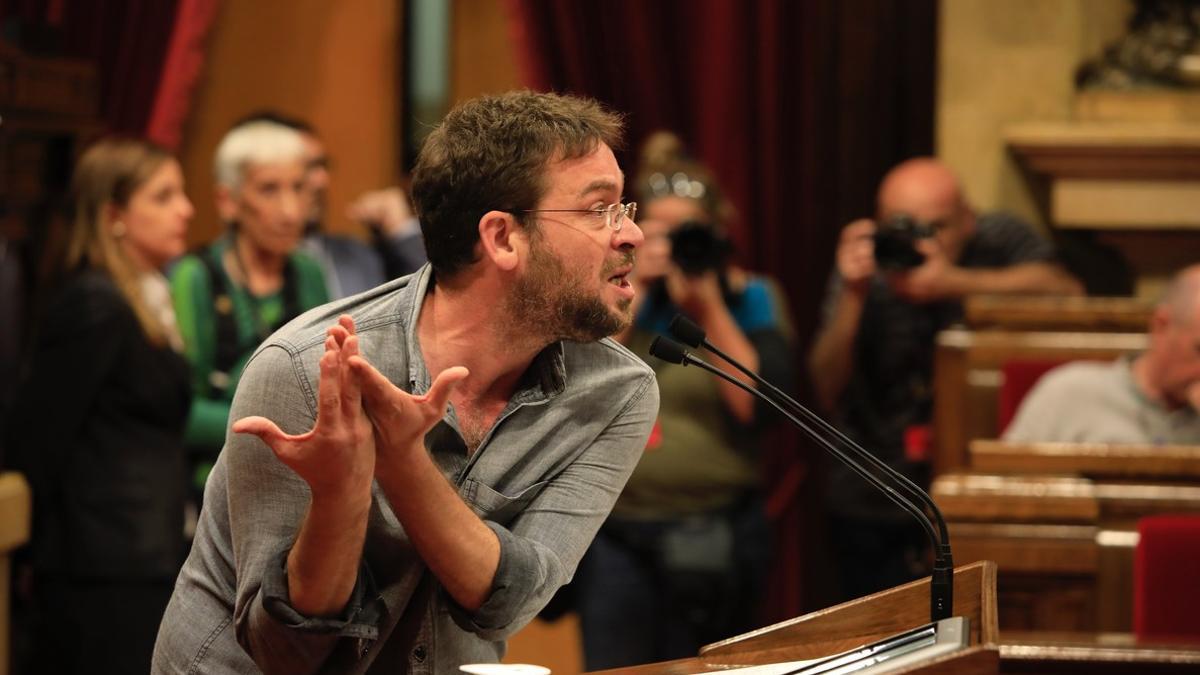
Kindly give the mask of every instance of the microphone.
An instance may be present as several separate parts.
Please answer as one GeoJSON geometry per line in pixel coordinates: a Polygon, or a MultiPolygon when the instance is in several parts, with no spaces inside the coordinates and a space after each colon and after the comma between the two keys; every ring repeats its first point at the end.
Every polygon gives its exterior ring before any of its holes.
{"type": "Polygon", "coordinates": [[[693,348],[702,346],[752,379],[770,394],[746,384],[688,352],[683,345],[664,337],[656,337],[649,348],[651,354],[667,362],[686,366],[695,365],[731,383],[770,405],[859,476],[883,492],[887,498],[914,517],[926,532],[934,548],[935,558],[931,584],[931,617],[934,622],[951,616],[953,605],[953,564],[948,532],[943,515],[926,492],[814,413],[803,406],[779,389],[719,350],[706,340],[704,331],[685,317],[677,315],[670,324],[671,333],[693,348]],[[891,480],[892,486],[848,455],[847,451],[891,480]],[[932,520],[917,503],[927,508],[933,515],[932,520]],[[897,486],[911,497],[900,494],[892,485],[897,486]]]}
{"type": "Polygon", "coordinates": [[[914,498],[934,514],[939,530],[939,541],[949,542],[948,530],[939,508],[926,491],[885,463],[836,428],[751,370],[727,355],[706,339],[706,334],[699,326],[682,314],[676,314],[667,328],[679,341],[693,348],[703,347],[736,368],[784,402],[793,411],[836,439],[856,455],[889,476],[914,498]]]}

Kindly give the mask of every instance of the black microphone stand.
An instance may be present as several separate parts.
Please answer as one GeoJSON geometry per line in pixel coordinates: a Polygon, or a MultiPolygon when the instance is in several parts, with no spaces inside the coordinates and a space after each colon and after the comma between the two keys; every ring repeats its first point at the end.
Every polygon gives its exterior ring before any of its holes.
{"type": "Polygon", "coordinates": [[[651,346],[651,354],[670,362],[685,365],[696,365],[732,383],[769,404],[859,476],[883,492],[890,500],[915,517],[926,532],[934,548],[935,556],[931,585],[931,617],[934,622],[951,616],[953,609],[953,565],[948,530],[940,510],[926,492],[817,415],[759,376],[722,352],[705,339],[704,331],[682,315],[677,315],[670,325],[671,333],[693,347],[703,346],[765,388],[770,394],[749,386],[687,352],[682,346],[666,338],[656,338],[651,346]],[[890,485],[847,455],[846,450],[879,471],[933,514],[933,519],[911,499],[900,494],[890,485]]]}

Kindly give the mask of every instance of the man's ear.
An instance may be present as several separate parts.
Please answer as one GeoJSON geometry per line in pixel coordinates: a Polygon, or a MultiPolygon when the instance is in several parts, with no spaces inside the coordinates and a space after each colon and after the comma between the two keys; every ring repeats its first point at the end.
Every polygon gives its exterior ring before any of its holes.
{"type": "Polygon", "coordinates": [[[481,217],[478,228],[483,256],[492,261],[500,270],[509,271],[516,269],[520,261],[520,255],[526,241],[524,232],[512,214],[500,211],[489,211],[481,217]]]}
{"type": "Polygon", "coordinates": [[[227,186],[221,185],[215,186],[215,201],[218,214],[222,222],[227,224],[235,221],[238,208],[233,190],[227,186]]]}

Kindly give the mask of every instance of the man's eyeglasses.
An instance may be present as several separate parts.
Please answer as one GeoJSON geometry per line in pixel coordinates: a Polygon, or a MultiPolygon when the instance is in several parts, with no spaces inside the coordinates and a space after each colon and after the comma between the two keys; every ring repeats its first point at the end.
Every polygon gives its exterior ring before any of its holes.
{"type": "Polygon", "coordinates": [[[626,221],[634,222],[637,210],[637,202],[631,202],[624,204],[612,204],[596,209],[540,209],[519,211],[523,214],[550,213],[583,213],[592,214],[599,219],[609,228],[615,232],[619,232],[624,225],[626,221]]]}

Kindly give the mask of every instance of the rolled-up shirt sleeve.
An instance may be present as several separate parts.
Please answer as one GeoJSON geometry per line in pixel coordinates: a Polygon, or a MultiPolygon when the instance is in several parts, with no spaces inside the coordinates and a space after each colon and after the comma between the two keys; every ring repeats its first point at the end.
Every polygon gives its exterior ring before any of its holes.
{"type": "Polygon", "coordinates": [[[268,567],[264,576],[260,597],[263,609],[281,624],[297,630],[370,640],[377,640],[379,632],[377,624],[380,616],[379,597],[369,570],[365,562],[360,563],[358,578],[347,605],[339,615],[334,617],[310,617],[302,614],[291,605],[287,580],[287,561],[290,551],[290,547],[280,554],[276,563],[268,567]]]}
{"type": "Polygon", "coordinates": [[[500,543],[500,557],[490,596],[476,612],[469,612],[446,596],[451,616],[458,626],[487,640],[505,640],[528,623],[549,601],[557,589],[570,580],[580,560],[611,509],[637,463],[656,418],[658,409],[658,388],[652,372],[647,369],[645,377],[614,419],[568,467],[551,479],[508,526],[485,519],[485,523],[496,535],[500,543]]]}

